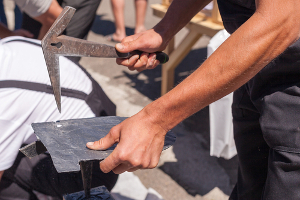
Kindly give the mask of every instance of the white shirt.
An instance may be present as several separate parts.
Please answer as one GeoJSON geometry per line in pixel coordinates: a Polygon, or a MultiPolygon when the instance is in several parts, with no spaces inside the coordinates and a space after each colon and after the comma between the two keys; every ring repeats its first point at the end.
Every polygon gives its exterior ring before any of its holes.
{"type": "MultiPolygon", "coordinates": [[[[60,114],[56,106],[55,100],[53,95],[47,93],[15,88],[0,88],[0,172],[11,167],[18,153],[20,147],[27,139],[33,135],[33,131],[31,124],[37,122],[44,122],[78,118],[84,118],[95,117],[89,106],[82,100],[74,98],[62,96],[62,113],[60,114]]],[[[40,44],[39,40],[30,39],[21,37],[9,37],[4,39],[0,40],[0,81],[7,80],[12,80],[25,81],[37,83],[50,84],[49,78],[41,47],[27,43],[18,41],[8,42],[17,39],[26,40],[40,44]]],[[[60,57],[61,87],[78,90],[88,94],[92,91],[92,82],[82,70],[75,64],[64,57],[60,57]]]]}
{"type": "Polygon", "coordinates": [[[49,8],[52,2],[52,0],[15,0],[15,2],[22,11],[27,13],[30,17],[36,17],[41,15],[45,13],[49,8]]]}

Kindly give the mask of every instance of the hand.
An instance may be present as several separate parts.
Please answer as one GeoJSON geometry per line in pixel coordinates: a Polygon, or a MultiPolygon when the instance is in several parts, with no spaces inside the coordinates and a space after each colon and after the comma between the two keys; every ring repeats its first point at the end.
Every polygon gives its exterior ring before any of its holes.
{"type": "Polygon", "coordinates": [[[24,29],[19,29],[17,30],[16,30],[12,32],[14,36],[22,36],[30,38],[33,38],[35,36],[33,34],[28,31],[24,29]]]}
{"type": "Polygon", "coordinates": [[[159,65],[159,61],[157,59],[156,61],[156,56],[153,52],[160,51],[164,50],[167,44],[164,44],[163,41],[162,36],[157,32],[153,29],[150,29],[150,30],[124,38],[121,43],[116,44],[116,48],[119,52],[126,53],[136,50],[139,50],[145,52],[139,57],[138,55],[132,56],[132,57],[128,59],[124,59],[118,58],[117,60],[117,64],[127,66],[131,71],[136,70],[140,72],[146,69],[152,69],[159,65]]]}
{"type": "Polygon", "coordinates": [[[126,171],[132,172],[138,169],[150,169],[156,167],[159,161],[160,155],[162,151],[164,144],[164,139],[167,132],[158,124],[152,123],[149,115],[142,111],[132,117],[125,120],[117,126],[113,127],[107,135],[103,138],[98,141],[92,142],[87,143],[87,147],[94,150],[104,150],[112,146],[113,144],[118,143],[116,147],[112,153],[104,160],[100,162],[100,169],[105,173],[112,171],[117,174],[122,173],[126,171]]]}

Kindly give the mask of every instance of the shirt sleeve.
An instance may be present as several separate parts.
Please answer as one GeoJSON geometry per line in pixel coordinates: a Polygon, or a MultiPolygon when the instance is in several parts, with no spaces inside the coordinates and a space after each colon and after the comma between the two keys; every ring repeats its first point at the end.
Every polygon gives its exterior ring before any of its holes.
{"type": "Polygon", "coordinates": [[[36,17],[41,15],[45,13],[49,8],[52,2],[52,0],[15,0],[15,2],[22,11],[26,13],[31,17],[36,17]]]}
{"type": "Polygon", "coordinates": [[[33,133],[33,131],[29,125],[24,124],[22,125],[15,122],[0,119],[0,171],[6,170],[12,166],[16,158],[19,151],[19,149],[25,140],[26,141],[33,133]]]}

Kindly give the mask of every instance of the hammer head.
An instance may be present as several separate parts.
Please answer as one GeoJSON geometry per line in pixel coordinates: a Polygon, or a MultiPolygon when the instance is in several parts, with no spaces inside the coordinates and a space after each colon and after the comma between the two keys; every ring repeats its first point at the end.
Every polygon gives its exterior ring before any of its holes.
{"type": "Polygon", "coordinates": [[[48,72],[53,90],[58,110],[61,112],[61,96],[60,79],[59,58],[59,54],[58,50],[59,50],[61,44],[57,39],[58,36],[61,35],[67,26],[75,12],[76,9],[72,8],[73,7],[66,6],[53,24],[44,37],[41,42],[42,48],[46,63],[48,72]]]}

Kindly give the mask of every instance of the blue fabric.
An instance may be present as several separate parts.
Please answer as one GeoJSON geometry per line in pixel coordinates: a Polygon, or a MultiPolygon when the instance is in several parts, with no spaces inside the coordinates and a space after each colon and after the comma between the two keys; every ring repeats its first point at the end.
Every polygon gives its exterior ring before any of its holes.
{"type": "Polygon", "coordinates": [[[5,13],[4,9],[3,0],[0,0],[0,22],[1,22],[6,25],[7,25],[7,22],[5,13]]]}

